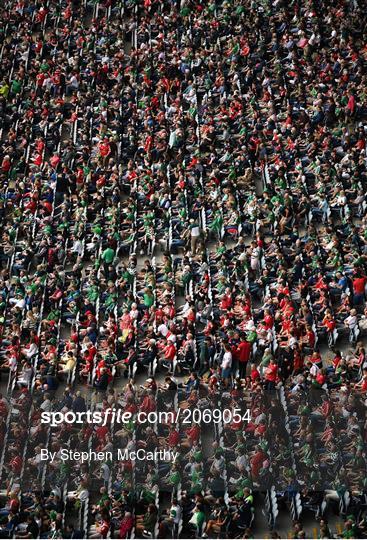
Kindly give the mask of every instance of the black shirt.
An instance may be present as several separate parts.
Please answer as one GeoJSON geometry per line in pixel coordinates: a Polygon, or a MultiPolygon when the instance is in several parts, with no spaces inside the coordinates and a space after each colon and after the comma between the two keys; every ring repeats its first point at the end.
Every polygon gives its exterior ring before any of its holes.
{"type": "Polygon", "coordinates": [[[38,538],[39,532],[39,527],[35,521],[33,520],[32,522],[28,524],[26,531],[32,535],[32,538],[38,538]]]}

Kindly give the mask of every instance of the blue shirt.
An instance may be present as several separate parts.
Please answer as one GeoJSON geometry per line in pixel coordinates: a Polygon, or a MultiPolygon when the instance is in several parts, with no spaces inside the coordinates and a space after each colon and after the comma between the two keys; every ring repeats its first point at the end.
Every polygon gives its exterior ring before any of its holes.
{"type": "Polygon", "coordinates": [[[347,289],[348,283],[347,278],[344,276],[342,276],[338,281],[338,286],[342,288],[343,292],[344,291],[347,289]]]}

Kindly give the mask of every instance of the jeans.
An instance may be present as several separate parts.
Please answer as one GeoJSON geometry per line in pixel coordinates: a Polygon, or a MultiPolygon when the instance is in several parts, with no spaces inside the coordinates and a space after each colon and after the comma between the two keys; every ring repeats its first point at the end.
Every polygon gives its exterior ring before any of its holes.
{"type": "Polygon", "coordinates": [[[364,294],[362,293],[358,293],[360,294],[354,294],[353,299],[353,305],[363,305],[364,301],[364,294]]]}

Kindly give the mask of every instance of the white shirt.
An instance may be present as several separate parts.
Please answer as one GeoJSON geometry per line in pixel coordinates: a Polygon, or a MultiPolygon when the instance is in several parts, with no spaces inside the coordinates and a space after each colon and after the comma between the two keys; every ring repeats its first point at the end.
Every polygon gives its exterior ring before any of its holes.
{"type": "Polygon", "coordinates": [[[158,328],[158,332],[160,332],[164,337],[168,334],[168,330],[167,326],[162,323],[158,328]]]}
{"type": "Polygon", "coordinates": [[[192,237],[196,237],[200,236],[200,230],[198,226],[194,226],[191,230],[191,235],[192,237]]]}
{"type": "Polygon", "coordinates": [[[26,353],[27,358],[30,358],[37,353],[38,349],[38,346],[34,343],[32,343],[29,348],[27,352],[26,353]]]}
{"type": "Polygon", "coordinates": [[[310,373],[311,375],[316,377],[317,375],[320,370],[320,368],[315,364],[314,363],[310,369],[310,373]]]}
{"type": "Polygon", "coordinates": [[[26,369],[20,374],[20,380],[28,385],[30,383],[33,373],[33,369],[34,368],[30,367],[26,369]]]}
{"type": "Polygon", "coordinates": [[[79,83],[75,75],[74,75],[70,78],[70,82],[69,84],[75,88],[78,88],[79,87],[79,83]]]}
{"type": "Polygon", "coordinates": [[[170,510],[170,516],[175,524],[179,524],[180,523],[182,511],[180,506],[178,505],[173,505],[170,510]]]}
{"type": "Polygon", "coordinates": [[[298,343],[298,339],[296,337],[292,336],[289,340],[289,346],[292,347],[296,344],[298,343]]]}
{"type": "Polygon", "coordinates": [[[235,463],[237,468],[240,469],[240,470],[245,468],[246,466],[246,457],[242,455],[241,455],[237,457],[235,463]]]}
{"type": "Polygon", "coordinates": [[[72,252],[77,253],[80,257],[83,253],[83,244],[81,240],[75,240],[73,245],[72,248],[72,252]]]}
{"type": "Polygon", "coordinates": [[[47,412],[51,411],[52,405],[50,400],[48,399],[46,399],[40,406],[40,407],[43,411],[47,411],[47,412]]]}
{"type": "Polygon", "coordinates": [[[101,466],[102,478],[106,481],[108,481],[110,474],[110,469],[106,463],[103,463],[101,466]]]}
{"type": "Polygon", "coordinates": [[[354,329],[357,325],[357,316],[349,315],[344,321],[347,326],[351,329],[354,329]]]}
{"type": "Polygon", "coordinates": [[[20,309],[24,309],[25,304],[25,300],[23,299],[18,299],[12,298],[8,301],[13,304],[14,304],[14,307],[16,307],[20,309]]]}
{"type": "Polygon", "coordinates": [[[17,360],[16,358],[12,356],[9,360],[9,370],[12,372],[16,372],[17,370],[17,360]]]}
{"type": "Polygon", "coordinates": [[[221,365],[222,369],[226,369],[231,367],[232,363],[232,353],[230,352],[226,352],[223,357],[222,363],[221,365]]]}

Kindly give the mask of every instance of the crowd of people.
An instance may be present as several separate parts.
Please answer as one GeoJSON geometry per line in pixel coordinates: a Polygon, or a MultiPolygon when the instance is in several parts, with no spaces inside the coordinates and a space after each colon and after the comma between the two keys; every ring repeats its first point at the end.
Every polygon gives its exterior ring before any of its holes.
{"type": "Polygon", "coordinates": [[[279,513],[288,514],[292,538],[310,537],[309,520],[312,516],[319,538],[361,538],[367,535],[366,436],[367,361],[364,341],[367,325],[366,77],[365,8],[361,0],[212,0],[8,0],[1,11],[0,152],[0,216],[2,227],[0,250],[0,372],[3,391],[0,402],[0,538],[176,538],[201,537],[254,538],[268,531],[268,537],[281,539],[283,532],[277,530],[279,513]],[[112,407],[133,414],[129,423],[47,425],[40,422],[42,412],[84,412],[91,409],[107,414],[112,407]],[[115,453],[119,449],[178,452],[177,459],[80,461],[62,461],[61,449],[115,453]],[[139,424],[136,419],[140,412],[171,412],[176,420],[139,424]],[[337,532],[327,521],[335,513],[342,524],[337,532]],[[41,459],[45,448],[56,455],[53,461],[41,459]]]}

